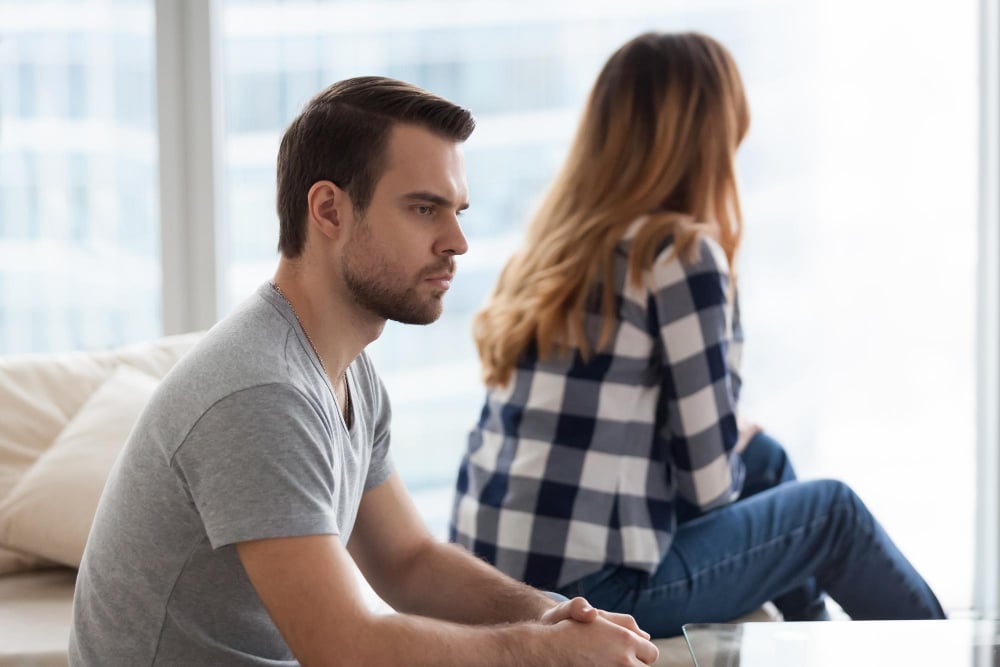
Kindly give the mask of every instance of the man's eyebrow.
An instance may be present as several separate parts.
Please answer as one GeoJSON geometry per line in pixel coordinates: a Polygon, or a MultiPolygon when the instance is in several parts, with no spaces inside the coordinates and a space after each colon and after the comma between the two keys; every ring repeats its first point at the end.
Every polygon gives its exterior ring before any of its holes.
{"type": "MultiPolygon", "coordinates": [[[[451,208],[455,206],[453,202],[445,197],[428,191],[420,191],[404,194],[402,199],[417,201],[425,201],[446,208],[451,208]]],[[[463,211],[469,208],[469,204],[467,202],[457,207],[457,210],[463,211]]]]}

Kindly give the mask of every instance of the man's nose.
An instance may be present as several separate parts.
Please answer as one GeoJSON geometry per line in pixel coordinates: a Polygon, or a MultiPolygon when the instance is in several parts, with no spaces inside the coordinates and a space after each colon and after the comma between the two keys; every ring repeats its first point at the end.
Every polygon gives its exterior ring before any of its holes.
{"type": "Polygon", "coordinates": [[[462,255],[466,253],[468,249],[468,242],[463,232],[457,215],[453,215],[447,226],[447,230],[438,241],[435,248],[435,253],[442,255],[462,255]]]}

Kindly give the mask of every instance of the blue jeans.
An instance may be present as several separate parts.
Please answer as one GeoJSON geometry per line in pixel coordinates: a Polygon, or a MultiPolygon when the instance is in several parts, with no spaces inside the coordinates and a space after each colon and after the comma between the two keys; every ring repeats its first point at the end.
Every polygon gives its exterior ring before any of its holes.
{"type": "Polygon", "coordinates": [[[935,595],[851,489],[841,482],[830,480],[798,482],[779,443],[762,433],[753,438],[743,455],[747,466],[747,481],[739,501],[699,516],[689,505],[678,508],[678,527],[670,550],[653,574],[621,566],[609,566],[557,591],[567,597],[584,596],[595,607],[633,615],[642,628],[656,637],[678,636],[684,623],[728,621],[751,612],[770,600],[791,620],[823,617],[822,591],[828,592],[853,619],[933,619],[946,617],[935,595]]]}

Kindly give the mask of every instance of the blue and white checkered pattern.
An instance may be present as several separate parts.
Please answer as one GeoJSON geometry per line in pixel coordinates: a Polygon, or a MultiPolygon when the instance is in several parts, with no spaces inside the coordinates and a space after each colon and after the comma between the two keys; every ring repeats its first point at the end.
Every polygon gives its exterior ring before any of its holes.
{"type": "MultiPolygon", "coordinates": [[[[534,348],[526,351],[507,387],[490,390],[478,425],[470,434],[468,449],[460,467],[450,537],[511,576],[538,587],[557,589],[613,563],[653,572],[668,551],[676,525],[674,502],[677,494],[704,510],[726,504],[739,496],[744,473],[741,459],[733,450],[738,437],[736,406],[740,385],[738,370],[742,338],[737,307],[728,300],[729,268],[724,252],[713,239],[701,239],[698,262],[686,265],[675,256],[668,240],[638,288],[627,279],[627,252],[641,221],[634,224],[619,245],[615,268],[618,316],[609,346],[585,361],[575,352],[540,361],[534,348]]],[[[591,340],[596,341],[602,324],[597,291],[588,308],[586,328],[591,340]]]]}

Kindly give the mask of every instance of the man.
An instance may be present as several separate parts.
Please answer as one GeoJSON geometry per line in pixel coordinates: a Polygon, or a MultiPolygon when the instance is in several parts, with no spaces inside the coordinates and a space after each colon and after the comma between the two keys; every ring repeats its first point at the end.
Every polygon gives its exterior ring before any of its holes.
{"type": "Polygon", "coordinates": [[[455,258],[468,248],[457,217],[469,204],[460,145],[474,129],[470,113],[408,84],[369,76],[337,83],[314,98],[286,132],[278,155],[279,266],[273,280],[207,335],[163,382],[136,427],[106,487],[81,566],[76,593],[70,651],[73,664],[102,665],[464,665],[640,665],[654,662],[657,651],[630,617],[595,611],[582,598],[560,603],[505,576],[456,547],[435,542],[426,532],[389,458],[389,399],[363,348],[379,336],[387,319],[423,324],[436,320],[455,271],[455,258]],[[400,613],[372,615],[360,597],[351,565],[352,557],[375,590],[400,613]]]}

